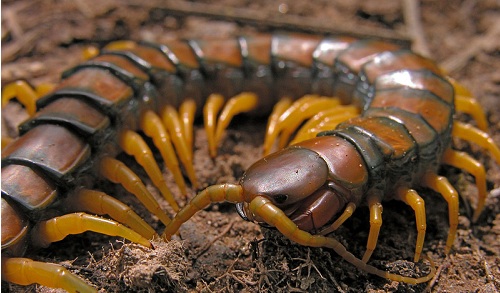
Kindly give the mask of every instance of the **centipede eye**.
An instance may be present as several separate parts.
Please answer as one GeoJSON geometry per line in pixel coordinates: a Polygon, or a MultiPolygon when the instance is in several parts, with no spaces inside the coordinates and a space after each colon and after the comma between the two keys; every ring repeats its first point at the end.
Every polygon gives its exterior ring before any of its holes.
{"type": "Polygon", "coordinates": [[[279,194],[277,195],[273,195],[273,198],[276,203],[281,204],[285,202],[288,198],[288,195],[283,194],[279,194]]]}

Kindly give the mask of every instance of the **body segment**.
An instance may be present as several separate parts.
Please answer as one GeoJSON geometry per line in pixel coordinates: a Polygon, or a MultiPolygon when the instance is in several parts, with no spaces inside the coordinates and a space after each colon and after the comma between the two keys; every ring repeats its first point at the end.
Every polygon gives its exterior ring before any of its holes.
{"type": "MultiPolygon", "coordinates": [[[[118,42],[110,44],[98,56],[64,72],[60,85],[36,101],[37,113],[19,127],[21,136],[2,151],[2,254],[15,270],[19,264],[35,265],[20,258],[29,245],[45,246],[70,234],[90,230],[123,237],[148,246],[146,238],[156,233],[138,218],[129,223],[122,219],[130,210],[101,194],[76,191],[82,188],[94,188],[95,180],[102,177],[124,186],[167,226],[163,237],[168,240],[195,212],[212,202],[229,201],[237,203],[239,213],[244,217],[273,226],[293,240],[305,245],[330,247],[362,270],[394,280],[415,283],[428,281],[431,276],[413,279],[386,273],[366,264],[375,248],[381,224],[382,199],[400,199],[415,209],[418,233],[415,261],[420,258],[426,229],[423,199],[412,189],[424,186],[440,191],[450,204],[450,231],[447,242],[447,250],[452,245],[458,222],[458,199],[452,186],[436,174],[442,162],[470,170],[463,157],[450,149],[453,132],[464,134],[466,127],[454,127],[455,104],[463,106],[463,97],[456,99],[455,84],[446,78],[435,63],[417,54],[389,43],[373,40],[359,40],[349,37],[324,37],[290,34],[248,36],[219,41],[188,40],[161,44],[118,42]],[[310,118],[318,111],[317,138],[304,139],[257,162],[245,174],[238,185],[216,186],[201,193],[171,219],[152,198],[138,177],[114,157],[122,151],[135,157],[176,212],[179,208],[166,185],[149,147],[136,131],[140,130],[152,138],[175,177],[181,190],[185,189],[180,164],[193,185],[197,184],[192,162],[192,125],[195,117],[203,112],[213,156],[231,117],[241,112],[264,116],[271,114],[264,152],[268,154],[281,133],[279,145],[284,146],[303,120],[310,118]],[[369,204],[371,225],[366,252],[361,260],[349,253],[334,239],[324,236],[339,227],[361,204],[369,204]],[[134,228],[130,229],[97,217],[55,209],[56,214],[45,212],[61,201],[70,205],[72,212],[80,206],[95,213],[114,215],[117,221],[134,228]],[[89,202],[94,199],[110,205],[102,210],[89,202]],[[353,110],[340,104],[355,104],[361,113],[357,118],[353,110]],[[346,109],[345,113],[322,112],[334,107],[346,109]],[[28,237],[40,234],[44,244],[33,242],[28,237]],[[336,96],[331,100],[320,95],[336,96]],[[58,226],[64,231],[55,233],[58,226]]],[[[473,128],[473,141],[486,146],[500,163],[500,152],[488,135],[473,128]]],[[[476,219],[484,204],[486,188],[477,166],[475,173],[482,193],[476,219]]],[[[6,280],[21,283],[28,282],[9,275],[6,280]]],[[[52,273],[58,269],[46,268],[52,273]]]]}

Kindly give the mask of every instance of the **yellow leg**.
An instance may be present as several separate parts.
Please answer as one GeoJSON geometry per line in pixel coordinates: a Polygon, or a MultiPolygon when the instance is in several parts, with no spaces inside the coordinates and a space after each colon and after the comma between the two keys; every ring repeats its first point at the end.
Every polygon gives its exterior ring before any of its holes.
{"type": "Polygon", "coordinates": [[[284,148],[289,141],[289,139],[292,134],[300,125],[304,120],[314,116],[318,112],[324,109],[329,109],[340,105],[340,100],[332,98],[313,96],[305,96],[292,104],[287,111],[283,113],[279,120],[278,129],[282,132],[279,141],[279,149],[284,148]]]}
{"type": "Polygon", "coordinates": [[[210,145],[211,153],[217,151],[217,147],[221,140],[223,134],[225,130],[228,126],[233,117],[237,114],[247,112],[254,109],[257,105],[258,97],[253,93],[244,92],[229,99],[225,105],[219,116],[218,121],[216,126],[214,144],[215,145],[211,146],[210,145]]]}
{"type": "Polygon", "coordinates": [[[148,210],[159,218],[162,223],[166,225],[170,222],[170,218],[164,213],[158,203],[143,184],[138,176],[123,163],[115,159],[109,157],[105,157],[101,159],[99,170],[102,176],[114,183],[119,183],[129,192],[137,197],[148,210]]]}
{"type": "Polygon", "coordinates": [[[2,258],[2,280],[20,285],[28,285],[36,283],[45,286],[53,288],[60,288],[69,292],[92,293],[97,292],[97,290],[75,275],[60,265],[49,263],[38,262],[25,258],[2,258]]]}
{"type": "Polygon", "coordinates": [[[482,108],[469,90],[455,80],[448,77],[448,79],[452,84],[454,88],[455,92],[455,105],[456,111],[465,113],[469,115],[477,122],[478,128],[484,131],[487,131],[488,125],[486,117],[482,108]]]}
{"type": "Polygon", "coordinates": [[[356,208],[356,206],[354,203],[350,202],[351,203],[348,203],[344,211],[338,219],[327,228],[322,230],[321,230],[319,234],[324,235],[326,235],[334,231],[340,227],[347,219],[351,217],[354,212],[356,208]]]}
{"type": "Polygon", "coordinates": [[[296,224],[287,217],[280,209],[273,205],[269,199],[261,196],[256,196],[250,203],[249,209],[254,214],[261,218],[270,225],[276,227],[280,232],[291,240],[297,243],[305,246],[320,247],[326,247],[332,249],[345,260],[352,264],[361,270],[380,277],[396,281],[412,284],[424,283],[432,279],[435,274],[435,270],[432,266],[430,275],[419,278],[413,278],[397,275],[383,271],[365,263],[346,250],[342,244],[333,238],[317,235],[312,235],[305,231],[299,229],[296,224]]]}
{"type": "Polygon", "coordinates": [[[178,186],[181,191],[181,193],[186,194],[186,185],[174,150],[171,142],[170,137],[167,132],[159,117],[152,111],[145,112],[141,118],[141,128],[147,136],[151,137],[155,145],[160,152],[167,168],[171,171],[178,186]]]}
{"type": "Polygon", "coordinates": [[[476,144],[488,150],[488,151],[498,164],[500,164],[500,150],[493,140],[489,134],[485,132],[478,129],[471,125],[456,121],[455,121],[453,125],[452,134],[453,136],[476,144]]]}
{"type": "Polygon", "coordinates": [[[27,112],[30,116],[34,115],[36,111],[36,102],[39,97],[34,88],[32,88],[26,81],[20,80],[8,84],[3,88],[2,93],[2,108],[6,106],[11,99],[16,98],[25,108],[27,112]]]}
{"type": "MultiPolygon", "coordinates": [[[[274,145],[275,141],[282,132],[285,126],[286,126],[283,121],[288,119],[287,118],[294,113],[300,112],[301,107],[304,107],[304,104],[310,103],[313,100],[318,98],[318,96],[312,95],[306,95],[297,100],[292,103],[285,109],[283,111],[277,119],[277,121],[272,131],[272,135],[269,136],[269,140],[264,142],[264,151],[269,145],[269,148],[274,145]]],[[[280,142],[278,142],[278,148],[280,149],[283,148],[279,146],[280,142]]],[[[280,137],[280,141],[282,140],[280,137]]],[[[266,153],[263,154],[266,155],[266,153]]]]}
{"type": "Polygon", "coordinates": [[[193,186],[197,186],[197,181],[193,165],[193,155],[190,147],[186,143],[184,135],[184,131],[180,121],[176,110],[171,106],[166,106],[161,112],[162,121],[167,130],[177,151],[180,160],[184,166],[186,170],[188,176],[193,185],[193,186]]]}
{"type": "Polygon", "coordinates": [[[36,93],[38,97],[41,97],[47,94],[55,89],[56,85],[51,83],[44,83],[37,85],[35,88],[36,93]]]}
{"type": "Polygon", "coordinates": [[[449,224],[450,226],[447,240],[445,249],[445,253],[448,254],[452,247],[456,236],[458,224],[459,212],[459,198],[458,193],[445,177],[436,175],[435,173],[429,173],[424,176],[423,181],[423,186],[430,188],[436,192],[441,194],[448,204],[449,220],[449,224]]]}
{"type": "Polygon", "coordinates": [[[135,132],[128,130],[126,130],[121,133],[119,140],[120,147],[129,155],[133,155],[136,160],[145,170],[155,186],[156,186],[175,211],[179,210],[178,204],[176,202],[167,185],[162,173],[159,168],[153,156],[152,152],[140,135],[135,132]]]}
{"type": "Polygon", "coordinates": [[[88,60],[99,55],[100,51],[97,47],[93,46],[88,46],[84,48],[82,52],[82,56],[83,60],[88,60]]]}
{"type": "MultiPolygon", "coordinates": [[[[378,269],[365,263],[347,251],[345,247],[335,239],[319,235],[312,235],[305,231],[299,229],[297,225],[286,216],[283,211],[273,205],[269,199],[261,196],[257,196],[251,200],[249,207],[250,212],[270,225],[275,227],[284,235],[293,241],[304,246],[323,247],[331,248],[344,259],[361,270],[391,280],[413,284],[421,283],[429,281],[435,274],[435,270],[432,266],[430,275],[419,278],[413,278],[392,274],[378,269]]],[[[246,199],[241,186],[233,184],[224,184],[209,187],[198,194],[181,210],[166,228],[162,236],[168,240],[178,230],[181,225],[192,217],[196,212],[205,208],[212,203],[225,201],[232,202],[242,202],[246,199]]]]}
{"type": "Polygon", "coordinates": [[[70,234],[80,234],[87,231],[91,231],[111,236],[122,237],[131,241],[142,245],[146,247],[152,248],[152,244],[145,238],[136,232],[115,221],[83,213],[72,213],[37,223],[33,229],[32,236],[35,245],[42,247],[46,247],[52,243],[63,239],[70,234]]]}
{"type": "Polygon", "coordinates": [[[189,149],[189,153],[192,154],[193,152],[193,128],[195,116],[196,108],[196,103],[191,99],[186,99],[180,106],[179,111],[179,115],[183,131],[186,144],[189,149]]]}
{"type": "Polygon", "coordinates": [[[198,194],[185,206],[180,210],[166,227],[162,237],[166,240],[170,240],[171,236],[176,233],[181,225],[192,217],[196,212],[206,208],[212,203],[219,202],[225,202],[225,201],[234,203],[243,202],[244,199],[242,187],[240,185],[230,184],[222,184],[208,187],[198,194]]]}
{"type": "Polygon", "coordinates": [[[465,152],[460,152],[449,149],[444,153],[443,158],[443,164],[447,164],[457,168],[462,169],[468,172],[474,176],[476,184],[478,191],[478,200],[477,207],[474,213],[473,218],[474,223],[478,219],[484,207],[487,195],[486,180],[486,176],[484,167],[481,163],[474,159],[465,152]]]}
{"type": "Polygon", "coordinates": [[[359,111],[356,107],[352,106],[338,106],[338,107],[325,111],[321,111],[308,121],[300,128],[292,141],[290,145],[315,137],[318,133],[324,130],[330,130],[334,129],[336,125],[349,119],[355,117],[359,115],[359,111]]]}
{"type": "Polygon", "coordinates": [[[156,236],[158,236],[152,227],[148,224],[128,206],[116,199],[102,192],[87,189],[83,189],[69,196],[65,201],[65,206],[74,211],[84,211],[95,214],[102,215],[106,214],[116,221],[127,226],[147,239],[151,239],[156,236]]]}
{"type": "Polygon", "coordinates": [[[5,148],[5,147],[11,143],[14,139],[8,136],[2,136],[1,139],[1,149],[5,148]]]}
{"type": "MultiPolygon", "coordinates": [[[[115,41],[108,44],[103,48],[106,50],[128,50],[133,49],[137,47],[137,43],[136,43],[132,41],[125,40],[121,40],[119,41],[115,41]]],[[[99,55],[100,51],[97,47],[93,46],[88,46],[82,51],[82,56],[84,60],[88,60],[95,57],[99,55]]]]}
{"type": "Polygon", "coordinates": [[[279,133],[279,129],[277,128],[281,115],[289,108],[293,101],[289,98],[283,98],[278,101],[274,107],[272,112],[268,120],[267,128],[266,129],[266,133],[263,146],[263,155],[265,156],[269,154],[272,148],[272,146],[277,137],[279,133]]]}
{"type": "Polygon", "coordinates": [[[380,197],[376,195],[368,196],[368,204],[370,211],[370,229],[368,238],[367,245],[366,244],[367,249],[364,254],[362,260],[365,263],[367,263],[371,256],[377,244],[379,235],[380,229],[382,225],[382,214],[383,208],[381,202],[380,197]]]}
{"type": "Polygon", "coordinates": [[[417,235],[416,246],[415,250],[414,261],[417,262],[420,258],[423,247],[425,237],[426,227],[426,221],[425,202],[418,194],[415,190],[406,188],[401,188],[397,190],[397,197],[402,201],[409,205],[414,210],[415,214],[417,230],[417,235]]]}
{"type": "Polygon", "coordinates": [[[128,50],[133,49],[137,47],[137,43],[133,41],[127,40],[121,40],[117,41],[114,41],[108,44],[104,47],[104,49],[109,50],[128,50]]]}
{"type": "Polygon", "coordinates": [[[218,94],[211,94],[208,98],[203,110],[205,132],[207,133],[207,138],[209,149],[210,156],[215,157],[216,155],[216,151],[215,147],[216,143],[216,139],[215,135],[216,127],[217,116],[224,103],[224,97],[218,94]]]}
{"type": "Polygon", "coordinates": [[[474,99],[461,96],[457,95],[455,98],[455,103],[456,111],[465,113],[471,116],[476,122],[479,128],[484,131],[487,131],[488,127],[488,123],[485,115],[479,103],[474,99]]]}

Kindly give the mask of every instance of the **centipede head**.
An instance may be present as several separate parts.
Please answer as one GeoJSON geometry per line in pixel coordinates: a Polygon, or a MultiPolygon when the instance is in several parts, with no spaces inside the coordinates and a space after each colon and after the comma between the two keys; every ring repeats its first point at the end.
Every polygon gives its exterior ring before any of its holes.
{"type": "Polygon", "coordinates": [[[349,197],[349,191],[332,181],[327,163],[321,155],[310,149],[298,146],[292,146],[263,158],[249,168],[240,181],[244,193],[245,203],[237,204],[237,210],[241,217],[247,220],[251,220],[265,226],[267,225],[249,210],[249,202],[256,196],[263,196],[271,200],[274,205],[280,209],[303,230],[315,233],[323,226],[334,219],[338,213],[343,211],[349,197]]]}

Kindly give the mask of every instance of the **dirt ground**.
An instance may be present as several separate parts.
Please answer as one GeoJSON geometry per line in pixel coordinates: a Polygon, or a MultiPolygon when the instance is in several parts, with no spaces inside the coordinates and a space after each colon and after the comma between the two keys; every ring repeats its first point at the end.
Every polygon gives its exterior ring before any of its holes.
{"type": "MultiPolygon", "coordinates": [[[[242,220],[231,204],[214,205],[198,214],[182,226],[178,237],[171,242],[155,241],[153,250],[94,233],[72,236],[43,250],[29,253],[29,257],[39,260],[60,263],[104,292],[424,292],[499,292],[500,285],[500,167],[477,147],[456,141],[456,146],[480,159],[487,168],[488,188],[491,192],[484,212],[476,223],[471,222],[471,212],[475,204],[473,177],[451,168],[443,168],[442,172],[457,188],[461,195],[460,220],[457,238],[450,254],[445,255],[444,248],[449,226],[446,201],[428,190],[420,191],[426,201],[428,223],[424,250],[435,263],[437,274],[431,282],[415,286],[386,280],[360,271],[329,250],[304,247],[291,243],[276,232],[242,220]]],[[[34,84],[57,81],[62,71],[82,61],[82,49],[88,45],[99,45],[118,39],[159,41],[174,38],[213,38],[274,29],[261,23],[249,25],[243,21],[228,21],[198,16],[176,14],[164,8],[168,5],[186,4],[174,1],[93,1],[18,0],[2,2],[2,86],[14,80],[25,79],[34,84]]],[[[496,0],[435,1],[426,0],[419,3],[423,32],[415,33],[418,52],[427,52],[455,78],[470,89],[485,109],[491,126],[490,131],[496,143],[500,144],[500,5],[496,0]]],[[[193,2],[222,5],[221,12],[231,12],[231,8],[249,8],[265,19],[301,16],[303,26],[312,21],[331,28],[332,34],[346,27],[359,33],[387,33],[407,36],[413,27],[402,11],[412,1],[369,1],[338,0],[306,1],[224,0],[193,2]]],[[[240,118],[234,121],[225,136],[215,161],[208,157],[205,132],[200,128],[196,129],[195,168],[203,187],[224,182],[235,183],[247,168],[260,156],[265,122],[250,118],[240,118]]],[[[378,245],[369,263],[380,269],[411,276],[422,276],[429,272],[428,262],[412,263],[416,235],[414,215],[410,208],[399,202],[385,202],[384,219],[378,245]]],[[[360,207],[349,221],[332,235],[357,256],[363,256],[369,228],[367,207],[360,207]]],[[[121,188],[110,185],[101,187],[132,207],[161,234],[164,227],[121,188]]],[[[2,112],[2,135],[8,131],[12,136],[16,124],[26,116],[14,113],[13,106],[2,112]]],[[[2,282],[2,292],[51,292],[55,290],[36,285],[22,287],[2,282]]],[[[169,173],[164,173],[179,202],[185,203],[169,173]]],[[[120,156],[140,174],[145,175],[127,156],[120,156]]],[[[157,197],[165,209],[170,211],[166,203],[157,197]]],[[[194,196],[196,190],[189,190],[188,198],[194,196]]],[[[468,117],[458,117],[467,122],[468,117]]]]}

